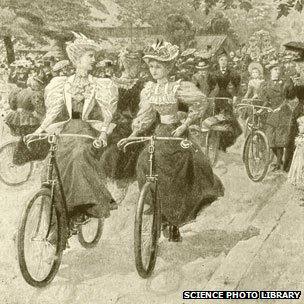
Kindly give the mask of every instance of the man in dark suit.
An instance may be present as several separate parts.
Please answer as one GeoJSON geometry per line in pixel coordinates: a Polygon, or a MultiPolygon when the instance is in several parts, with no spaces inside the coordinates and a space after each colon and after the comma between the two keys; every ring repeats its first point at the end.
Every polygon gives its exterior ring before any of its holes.
{"type": "Polygon", "coordinates": [[[239,74],[234,70],[228,66],[228,57],[226,53],[222,51],[218,58],[218,65],[217,69],[213,72],[209,73],[207,80],[208,85],[208,89],[207,93],[208,97],[217,86],[217,92],[214,96],[222,98],[227,98],[227,100],[221,99],[215,99],[215,105],[214,111],[215,115],[220,114],[224,114],[230,127],[228,132],[221,135],[220,142],[220,149],[224,151],[235,143],[237,137],[241,135],[242,131],[241,127],[233,113],[233,106],[228,99],[232,99],[235,103],[240,88],[241,78],[239,74]]]}

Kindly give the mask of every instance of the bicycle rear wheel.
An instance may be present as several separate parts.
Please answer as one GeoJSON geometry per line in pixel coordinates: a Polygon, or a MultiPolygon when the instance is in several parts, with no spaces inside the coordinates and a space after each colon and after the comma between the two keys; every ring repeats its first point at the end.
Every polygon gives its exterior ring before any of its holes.
{"type": "Polygon", "coordinates": [[[84,224],[79,227],[78,238],[80,244],[85,248],[91,248],[95,247],[98,243],[102,235],[104,222],[103,219],[98,218],[90,218],[87,223],[84,224]]]}
{"type": "Polygon", "coordinates": [[[158,241],[160,235],[161,219],[161,212],[159,203],[156,197],[157,191],[156,183],[150,182],[146,182],[141,191],[136,211],[134,233],[134,247],[135,261],[137,272],[142,278],[146,278],[150,276],[156,264],[158,241]],[[148,209],[152,212],[147,212],[148,209]]]}
{"type": "Polygon", "coordinates": [[[18,256],[19,266],[23,277],[28,284],[32,286],[41,288],[47,286],[54,278],[59,268],[66,240],[64,231],[65,227],[65,216],[63,212],[59,213],[50,189],[46,188],[41,188],[28,203],[22,216],[18,232],[18,256]]]}
{"type": "Polygon", "coordinates": [[[18,186],[23,184],[28,181],[32,173],[33,169],[33,163],[29,162],[23,165],[19,166],[13,164],[13,155],[18,143],[17,141],[12,141],[2,145],[0,148],[0,180],[5,184],[9,186],[18,186]]]}
{"type": "Polygon", "coordinates": [[[245,142],[244,151],[244,161],[247,174],[250,179],[255,182],[259,182],[263,180],[267,173],[270,163],[270,150],[267,138],[263,132],[259,131],[254,131],[250,133],[245,142]]]}
{"type": "Polygon", "coordinates": [[[215,166],[218,160],[219,153],[220,133],[219,131],[214,131],[212,130],[208,132],[206,138],[206,154],[209,159],[211,166],[215,166]]]}

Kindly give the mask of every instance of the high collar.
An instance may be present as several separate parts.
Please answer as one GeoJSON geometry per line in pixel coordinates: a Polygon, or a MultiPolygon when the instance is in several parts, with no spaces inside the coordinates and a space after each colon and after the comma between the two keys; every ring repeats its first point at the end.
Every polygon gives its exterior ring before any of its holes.
{"type": "MultiPolygon", "coordinates": [[[[76,74],[72,74],[74,75],[68,77],[67,82],[71,84],[72,84],[76,77],[76,74]]],[[[89,75],[88,73],[87,78],[90,83],[91,83],[95,82],[93,81],[94,79],[92,75],[90,73],[89,75]]]]}

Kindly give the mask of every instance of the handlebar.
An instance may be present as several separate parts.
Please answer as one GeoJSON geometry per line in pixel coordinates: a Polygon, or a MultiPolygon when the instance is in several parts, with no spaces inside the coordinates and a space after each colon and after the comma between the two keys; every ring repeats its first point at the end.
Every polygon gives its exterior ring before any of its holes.
{"type": "Polygon", "coordinates": [[[241,110],[241,109],[250,107],[254,109],[256,108],[259,109],[263,109],[269,112],[274,112],[274,110],[268,107],[256,105],[250,104],[246,104],[242,103],[235,106],[239,109],[237,110],[241,110]]]}
{"type": "Polygon", "coordinates": [[[208,97],[205,99],[209,100],[213,100],[211,101],[218,100],[225,100],[229,102],[231,102],[234,100],[232,98],[224,97],[208,97]]]}
{"type": "Polygon", "coordinates": [[[257,102],[264,102],[260,99],[250,98],[245,98],[241,100],[243,101],[241,102],[254,102],[252,101],[257,102]]]}
{"type": "Polygon", "coordinates": [[[58,138],[69,137],[80,138],[84,138],[93,140],[93,146],[98,149],[102,147],[102,144],[100,144],[99,140],[91,136],[83,134],[56,134],[45,133],[41,134],[30,134],[26,136],[25,135],[24,141],[28,147],[31,143],[41,140],[43,140],[47,139],[50,145],[51,144],[55,144],[58,138]]]}
{"type": "Polygon", "coordinates": [[[152,143],[155,141],[180,141],[180,144],[183,149],[187,149],[191,147],[192,146],[192,142],[189,140],[184,138],[174,137],[163,137],[151,136],[149,137],[131,137],[122,139],[117,145],[117,146],[125,152],[127,147],[133,144],[141,143],[150,141],[152,143]]]}

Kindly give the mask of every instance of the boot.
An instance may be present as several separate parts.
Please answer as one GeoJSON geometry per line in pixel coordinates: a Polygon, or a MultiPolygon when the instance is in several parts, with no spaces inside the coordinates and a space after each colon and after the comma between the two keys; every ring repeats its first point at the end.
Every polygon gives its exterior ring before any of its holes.
{"type": "Polygon", "coordinates": [[[178,227],[174,225],[170,225],[169,228],[169,242],[181,242],[182,240],[182,238],[178,227]]]}

